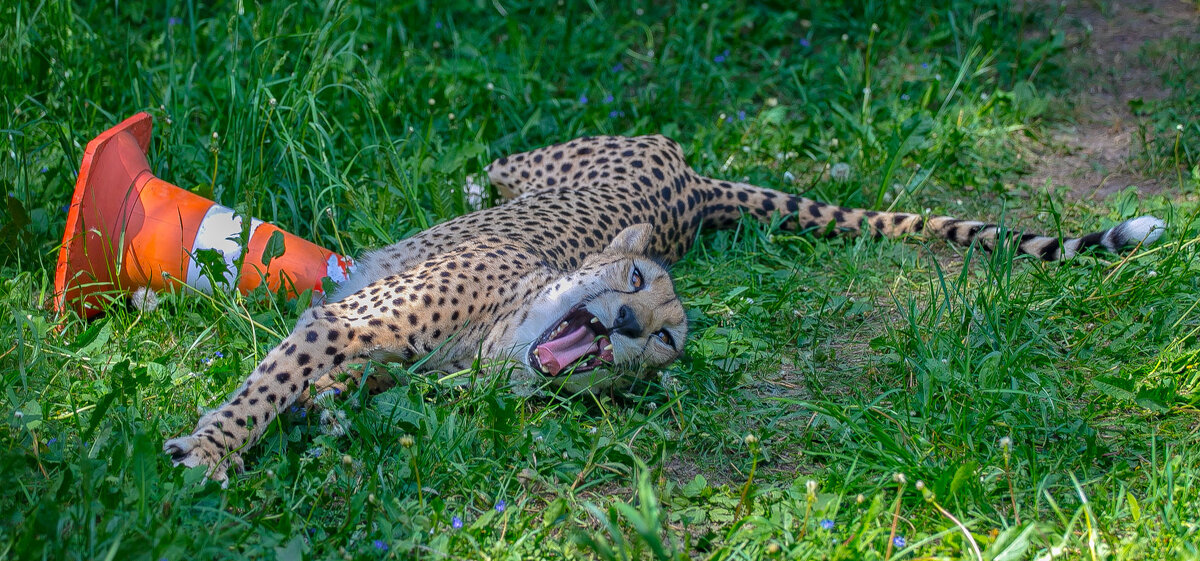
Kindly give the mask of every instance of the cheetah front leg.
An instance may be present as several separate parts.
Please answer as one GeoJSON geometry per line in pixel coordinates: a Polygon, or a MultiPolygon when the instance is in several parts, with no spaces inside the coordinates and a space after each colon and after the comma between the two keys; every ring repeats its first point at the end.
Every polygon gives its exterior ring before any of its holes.
{"type": "Polygon", "coordinates": [[[331,371],[355,360],[379,355],[410,363],[428,354],[469,323],[476,323],[479,315],[495,308],[486,304],[521,271],[506,264],[502,270],[475,267],[486,248],[464,249],[426,262],[405,272],[380,279],[342,300],[305,311],[292,333],[270,352],[230,400],[201,418],[192,434],[165,442],[164,450],[178,466],[208,466],[210,478],[223,481],[230,466],[241,467],[240,453],[254,444],[278,413],[290,407],[312,383],[331,371]]]}

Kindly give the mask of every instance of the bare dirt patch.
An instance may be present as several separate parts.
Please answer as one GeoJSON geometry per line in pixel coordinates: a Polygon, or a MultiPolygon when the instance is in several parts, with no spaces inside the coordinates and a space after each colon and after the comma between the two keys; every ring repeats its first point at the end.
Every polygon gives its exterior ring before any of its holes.
{"type": "MultiPolygon", "coordinates": [[[[1147,172],[1130,160],[1137,148],[1137,118],[1131,111],[1129,102],[1139,99],[1147,101],[1164,99],[1169,93],[1159,74],[1160,70],[1147,63],[1139,54],[1146,43],[1172,38],[1194,38],[1200,36],[1200,14],[1195,3],[1181,0],[1125,1],[1065,1],[1062,16],[1057,18],[1057,31],[1064,33],[1068,53],[1067,68],[1075,90],[1060,93],[1061,100],[1070,112],[1042,146],[1035,148],[1032,169],[1026,180],[1037,187],[1049,180],[1052,184],[1068,186],[1073,196],[1083,199],[1101,199],[1132,185],[1144,194],[1157,193],[1174,185],[1173,176],[1147,172]]],[[[1058,14],[1059,2],[1033,1],[1025,7],[1058,14]]]]}

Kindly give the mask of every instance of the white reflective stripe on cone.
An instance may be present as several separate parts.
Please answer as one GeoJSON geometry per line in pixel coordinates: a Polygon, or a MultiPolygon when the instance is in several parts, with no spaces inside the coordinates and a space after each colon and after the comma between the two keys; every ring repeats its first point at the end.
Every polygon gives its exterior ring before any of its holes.
{"type": "MultiPolygon", "coordinates": [[[[242,234],[242,218],[234,214],[233,209],[215,203],[206,213],[199,226],[188,265],[187,284],[206,293],[212,293],[210,278],[204,274],[196,258],[201,250],[215,250],[222,256],[225,263],[225,269],[222,274],[225,288],[232,287],[237,274],[236,263],[244,250],[241,244],[242,234]]],[[[257,229],[263,222],[252,218],[249,235],[251,239],[257,229]]]]}

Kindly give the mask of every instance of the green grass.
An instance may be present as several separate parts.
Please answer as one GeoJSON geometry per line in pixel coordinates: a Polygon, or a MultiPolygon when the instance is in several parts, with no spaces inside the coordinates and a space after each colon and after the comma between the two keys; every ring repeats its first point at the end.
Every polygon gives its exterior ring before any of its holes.
{"type": "Polygon", "coordinates": [[[721,1],[655,4],[460,2],[65,3],[51,0],[0,5],[0,180],[9,189],[0,229],[0,368],[4,421],[0,426],[0,558],[372,558],[975,558],[976,547],[988,558],[1195,558],[1200,502],[1200,447],[1195,443],[1200,386],[1197,133],[1194,60],[1184,44],[1153,47],[1174,97],[1140,107],[1147,168],[1174,180],[1172,190],[1142,199],[1132,189],[1102,201],[1081,200],[1056,186],[1025,184],[1027,138],[1042,138],[1050,92],[1073,85],[1046,18],[997,2],[829,2],[782,10],[721,1]],[[270,429],[229,489],[202,483],[202,471],[173,468],[160,452],[163,440],[192,429],[200,408],[218,405],[292,325],[301,308],[269,295],[163,295],[159,310],[142,314],[117,302],[103,319],[55,318],[43,307],[82,147],[91,137],[139,109],[157,119],[150,162],[161,177],[332,248],[351,253],[383,245],[470,210],[460,186],[495,157],[586,134],[665,133],[679,140],[705,175],[748,180],[848,205],[943,212],[1078,234],[1150,211],[1173,226],[1158,248],[1121,258],[1082,258],[1058,267],[928,243],[801,237],[749,222],[732,231],[704,233],[696,250],[673,270],[693,324],[685,359],[629,396],[567,399],[521,397],[500,379],[416,375],[388,367],[410,381],[358,407],[345,403],[350,433],[333,439],[299,411],[270,429]],[[847,179],[831,180],[829,167],[847,163],[847,179]]]}

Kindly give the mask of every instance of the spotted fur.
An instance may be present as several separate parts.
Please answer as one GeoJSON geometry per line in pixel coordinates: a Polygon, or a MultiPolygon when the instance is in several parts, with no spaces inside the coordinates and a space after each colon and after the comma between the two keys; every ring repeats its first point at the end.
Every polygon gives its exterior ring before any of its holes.
{"type": "Polygon", "coordinates": [[[1138,218],[1104,231],[1067,239],[1005,230],[984,222],[843,207],[748,184],[705,178],[688,166],[679,145],[663,136],[583,138],[499,159],[488,167],[490,181],[511,201],[448,221],[391,246],[364,255],[357,273],[325,303],[304,312],[293,332],[272,350],[228,402],[201,418],[193,434],[166,442],[165,449],[177,464],[208,466],[212,477],[224,480],[228,465],[240,465],[240,452],[253,444],[276,415],[306,394],[341,387],[338,375],[347,364],[371,358],[411,363],[421,360],[424,370],[461,370],[480,357],[488,364],[516,364],[520,376],[577,390],[619,384],[668,364],[680,356],[687,321],[669,276],[659,263],[672,263],[687,253],[700,228],[729,228],[745,215],[764,220],[782,214],[785,229],[868,233],[880,236],[922,235],[994,249],[1002,237],[1010,237],[1018,252],[1046,260],[1067,259],[1091,246],[1115,251],[1157,239],[1163,223],[1151,217],[1138,218]],[[611,333],[613,362],[583,376],[548,380],[532,365],[535,340],[580,305],[611,333]]]}

